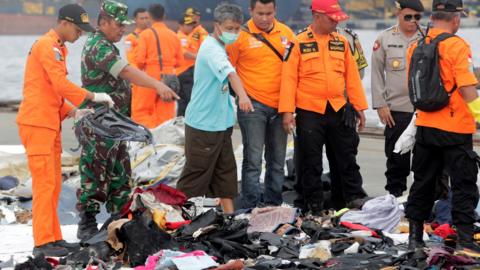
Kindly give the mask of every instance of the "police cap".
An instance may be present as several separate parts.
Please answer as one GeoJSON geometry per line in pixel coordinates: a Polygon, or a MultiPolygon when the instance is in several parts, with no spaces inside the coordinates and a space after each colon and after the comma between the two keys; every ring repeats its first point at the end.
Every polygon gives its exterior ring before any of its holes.
{"type": "Polygon", "coordinates": [[[422,12],[424,11],[424,7],[421,1],[419,0],[396,0],[396,5],[398,9],[402,9],[409,8],[414,10],[418,12],[422,12]]]}
{"type": "Polygon", "coordinates": [[[464,12],[463,4],[462,0],[433,0],[432,7],[432,11],[455,12],[464,12]]]}

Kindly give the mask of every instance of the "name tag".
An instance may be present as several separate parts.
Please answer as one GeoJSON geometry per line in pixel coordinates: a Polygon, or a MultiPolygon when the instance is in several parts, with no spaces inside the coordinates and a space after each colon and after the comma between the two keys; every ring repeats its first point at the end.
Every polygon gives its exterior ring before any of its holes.
{"type": "Polygon", "coordinates": [[[345,52],[345,45],[343,41],[331,40],[333,41],[329,41],[329,51],[345,52]]]}
{"type": "Polygon", "coordinates": [[[307,43],[300,43],[300,48],[301,54],[305,54],[318,52],[319,51],[317,42],[311,42],[307,43]]]}

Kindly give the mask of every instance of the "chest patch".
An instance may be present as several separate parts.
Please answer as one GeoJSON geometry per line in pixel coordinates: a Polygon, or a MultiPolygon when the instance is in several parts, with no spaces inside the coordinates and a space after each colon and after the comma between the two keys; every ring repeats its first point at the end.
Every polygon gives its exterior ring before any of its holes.
{"type": "Polygon", "coordinates": [[[319,51],[317,42],[310,42],[306,43],[300,43],[300,50],[301,54],[304,54],[315,53],[319,51]]]}
{"type": "Polygon", "coordinates": [[[345,45],[343,41],[334,40],[330,40],[332,41],[329,41],[329,51],[345,52],[345,45]]]}

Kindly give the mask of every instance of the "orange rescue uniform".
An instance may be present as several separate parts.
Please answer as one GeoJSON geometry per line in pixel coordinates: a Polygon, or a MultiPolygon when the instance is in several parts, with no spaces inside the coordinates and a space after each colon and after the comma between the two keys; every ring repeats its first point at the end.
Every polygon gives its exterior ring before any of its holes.
{"type": "Polygon", "coordinates": [[[293,48],[287,60],[283,65],[279,112],[295,112],[296,108],[323,114],[324,115],[328,101],[334,110],[338,111],[346,104],[345,93],[356,110],[361,111],[369,108],[355,59],[352,55],[347,39],[335,32],[327,35],[316,35],[309,26],[305,31],[297,35],[297,39],[293,44],[293,48]]]}
{"type": "MultiPolygon", "coordinates": [[[[205,39],[209,34],[200,24],[194,28],[190,34],[187,35],[179,30],[177,34],[180,39],[182,43],[183,52],[190,52],[197,55],[199,49],[201,45],[205,39]]],[[[195,65],[195,59],[185,58],[182,65],[177,69],[177,75],[181,74],[190,68],[195,65]]]]}
{"type": "MultiPolygon", "coordinates": [[[[471,62],[472,56],[470,46],[463,40],[457,37],[453,37],[439,43],[438,47],[440,56],[440,72],[442,81],[446,89],[452,89],[455,83],[457,87],[451,96],[448,106],[438,111],[432,112],[426,112],[417,110],[417,116],[416,125],[421,126],[434,128],[449,132],[464,134],[474,134],[476,130],[475,120],[470,111],[466,103],[458,89],[465,86],[475,86],[478,82],[472,69],[473,66],[471,62]]],[[[434,28],[429,30],[428,36],[433,39],[442,33],[447,31],[434,28]]],[[[414,44],[408,50],[407,58],[409,62],[414,50],[418,44],[414,44]]]]}
{"type": "MultiPolygon", "coordinates": [[[[150,28],[142,32],[138,41],[138,45],[135,52],[136,56],[136,63],[139,68],[143,70],[151,77],[161,80],[161,74],[176,74],[176,68],[180,66],[184,59],[180,41],[175,32],[171,31],[164,23],[156,22],[151,26],[158,33],[163,61],[163,71],[160,66],[156,40],[153,32],[150,28]]],[[[158,97],[155,89],[138,87],[132,91],[132,119],[144,125],[149,128],[154,128],[166,121],[175,117],[175,102],[164,102],[158,97]]]]}
{"type": "Polygon", "coordinates": [[[268,34],[257,28],[253,21],[249,20],[246,25],[251,34],[241,30],[240,36],[235,43],[227,47],[227,51],[231,62],[240,77],[249,96],[259,102],[273,108],[278,108],[280,93],[280,89],[282,73],[282,61],[267,45],[255,38],[252,34],[261,34],[268,40],[281,55],[284,55],[286,48],[290,41],[294,40],[295,36],[291,29],[287,26],[275,20],[273,29],[268,34]]]}
{"type": "Polygon", "coordinates": [[[125,38],[126,51],[127,59],[130,65],[135,66],[136,66],[136,63],[135,50],[138,44],[138,42],[139,36],[142,31],[143,30],[137,28],[125,38]]]}
{"type": "Polygon", "coordinates": [[[32,203],[33,218],[32,222],[35,247],[63,239],[57,212],[58,201],[62,185],[61,174],[61,122],[73,108],[65,102],[65,98],[74,105],[79,106],[85,99],[88,92],[72,83],[67,78],[67,70],[66,65],[67,49],[54,30],[50,30],[47,34],[40,38],[32,47],[27,60],[24,78],[23,100],[20,106],[16,121],[19,127],[19,133],[22,143],[25,147],[28,158],[28,163],[32,178],[33,205],[32,203]]]}

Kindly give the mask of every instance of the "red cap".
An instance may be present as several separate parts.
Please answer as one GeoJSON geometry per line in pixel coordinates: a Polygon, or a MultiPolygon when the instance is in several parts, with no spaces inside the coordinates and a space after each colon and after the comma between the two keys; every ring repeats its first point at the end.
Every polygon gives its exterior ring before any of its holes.
{"type": "Polygon", "coordinates": [[[337,0],[312,0],[312,4],[311,7],[312,11],[313,11],[326,14],[328,16],[332,19],[338,22],[343,21],[349,19],[349,16],[345,13],[343,11],[337,0]]]}

